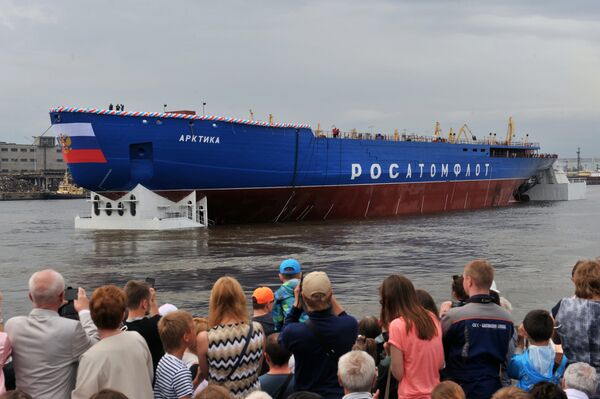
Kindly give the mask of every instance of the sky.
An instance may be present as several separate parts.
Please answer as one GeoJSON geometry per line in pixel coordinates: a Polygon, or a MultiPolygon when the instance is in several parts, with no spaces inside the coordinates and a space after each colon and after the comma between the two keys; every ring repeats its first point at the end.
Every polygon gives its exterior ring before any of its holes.
{"type": "Polygon", "coordinates": [[[544,0],[496,1],[420,0],[409,1],[337,0],[104,1],[48,1],[0,0],[0,141],[27,143],[50,127],[48,109],[59,106],[107,108],[109,103],[123,103],[129,111],[152,111],[191,109],[201,113],[204,101],[207,114],[248,119],[250,108],[257,119],[267,120],[270,113],[277,122],[309,123],[312,127],[351,129],[391,134],[395,130],[431,135],[438,120],[444,132],[467,123],[474,134],[481,137],[491,132],[506,136],[508,116],[514,117],[517,139],[529,133],[529,140],[542,143],[542,151],[572,158],[579,146],[584,157],[600,156],[600,2],[544,0]]]}

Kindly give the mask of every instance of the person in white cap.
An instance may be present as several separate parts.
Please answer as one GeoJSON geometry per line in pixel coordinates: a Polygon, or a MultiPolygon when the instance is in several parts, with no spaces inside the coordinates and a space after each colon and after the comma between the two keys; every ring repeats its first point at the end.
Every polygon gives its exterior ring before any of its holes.
{"type": "Polygon", "coordinates": [[[355,318],[347,314],[334,297],[330,281],[326,273],[319,271],[308,273],[295,291],[295,299],[294,304],[285,320],[284,325],[279,337],[279,343],[294,354],[295,360],[295,390],[300,391],[308,391],[317,393],[326,398],[340,398],[345,394],[338,382],[337,375],[338,359],[350,350],[355,342],[357,334],[357,322],[355,318]],[[303,323],[299,321],[304,306],[309,319],[303,323]]]}

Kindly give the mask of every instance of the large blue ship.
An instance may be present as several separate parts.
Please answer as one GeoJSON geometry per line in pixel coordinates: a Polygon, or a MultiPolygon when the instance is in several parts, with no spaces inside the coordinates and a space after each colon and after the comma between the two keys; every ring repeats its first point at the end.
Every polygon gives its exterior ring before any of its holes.
{"type": "Polygon", "coordinates": [[[388,135],[313,131],[308,125],[282,124],[199,115],[192,112],[140,112],[58,107],[50,111],[54,132],[60,136],[65,159],[76,184],[94,192],[116,199],[140,185],[165,198],[177,201],[193,192],[207,201],[209,219],[216,224],[383,217],[503,206],[518,200],[532,177],[551,166],[555,158],[539,154],[540,146],[534,143],[512,141],[512,132],[503,143],[490,136],[478,141],[469,134],[465,139],[392,134],[388,135]]]}

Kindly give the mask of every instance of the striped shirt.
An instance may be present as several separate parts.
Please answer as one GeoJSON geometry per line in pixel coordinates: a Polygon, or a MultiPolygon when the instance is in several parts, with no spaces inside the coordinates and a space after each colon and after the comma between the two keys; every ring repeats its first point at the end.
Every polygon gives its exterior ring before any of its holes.
{"type": "Polygon", "coordinates": [[[160,360],[157,367],[154,388],[154,399],[178,399],[184,397],[192,397],[193,393],[192,375],[190,371],[182,360],[170,354],[166,353],[160,360]]]}

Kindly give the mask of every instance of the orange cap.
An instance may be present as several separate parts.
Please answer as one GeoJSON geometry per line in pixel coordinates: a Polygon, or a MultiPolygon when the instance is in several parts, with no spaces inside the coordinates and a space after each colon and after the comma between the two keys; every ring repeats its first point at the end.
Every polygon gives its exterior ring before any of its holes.
{"type": "Polygon", "coordinates": [[[266,304],[267,304],[274,301],[274,296],[273,292],[270,288],[266,287],[260,287],[256,289],[255,289],[252,295],[252,297],[256,299],[256,303],[261,305],[266,304]]]}

